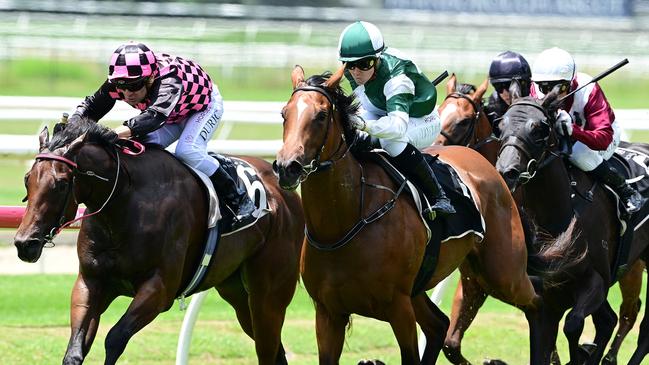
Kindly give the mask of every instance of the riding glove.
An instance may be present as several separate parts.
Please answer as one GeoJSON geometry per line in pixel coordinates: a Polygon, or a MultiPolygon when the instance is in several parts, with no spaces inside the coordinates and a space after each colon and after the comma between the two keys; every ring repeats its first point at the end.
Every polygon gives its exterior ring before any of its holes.
{"type": "Polygon", "coordinates": [[[555,128],[560,135],[564,135],[566,131],[568,136],[572,135],[573,129],[573,122],[572,118],[569,113],[564,110],[560,110],[557,112],[555,128]]]}
{"type": "Polygon", "coordinates": [[[352,127],[359,130],[364,131],[366,130],[367,124],[365,120],[361,117],[357,115],[352,115],[349,120],[352,127]]]}

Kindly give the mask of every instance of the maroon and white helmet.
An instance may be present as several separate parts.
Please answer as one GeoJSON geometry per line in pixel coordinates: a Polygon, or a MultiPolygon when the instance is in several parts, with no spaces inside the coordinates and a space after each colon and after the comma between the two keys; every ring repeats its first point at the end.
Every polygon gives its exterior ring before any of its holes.
{"type": "Polygon", "coordinates": [[[136,79],[153,75],[157,70],[156,58],[153,52],[145,45],[141,43],[130,42],[122,45],[115,50],[111,57],[109,66],[108,79],[111,81],[117,79],[136,79]]]}

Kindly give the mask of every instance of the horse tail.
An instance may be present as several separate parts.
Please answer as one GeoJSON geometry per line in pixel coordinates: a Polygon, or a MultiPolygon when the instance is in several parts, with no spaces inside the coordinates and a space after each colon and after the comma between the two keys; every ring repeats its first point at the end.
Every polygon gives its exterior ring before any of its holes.
{"type": "Polygon", "coordinates": [[[587,245],[580,246],[577,243],[582,231],[576,229],[577,218],[573,218],[565,231],[556,237],[551,236],[549,233],[539,230],[534,224],[530,218],[523,213],[521,216],[525,233],[526,242],[528,247],[528,274],[538,276],[542,279],[544,289],[559,286],[565,282],[569,277],[565,274],[570,272],[586,258],[588,253],[588,249],[587,245]]]}

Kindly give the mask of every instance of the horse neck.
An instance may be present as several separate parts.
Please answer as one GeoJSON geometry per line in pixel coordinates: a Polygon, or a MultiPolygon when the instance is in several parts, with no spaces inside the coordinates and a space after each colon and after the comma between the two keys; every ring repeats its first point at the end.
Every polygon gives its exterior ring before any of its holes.
{"type": "MultiPolygon", "coordinates": [[[[480,143],[493,136],[493,130],[486,115],[482,109],[477,123],[473,144],[480,143]]],[[[495,140],[484,144],[476,149],[480,154],[488,160],[491,164],[495,166],[500,148],[501,143],[495,140]]]]}
{"type": "Polygon", "coordinates": [[[564,163],[561,158],[556,158],[551,162],[536,172],[538,173],[527,184],[523,186],[523,205],[530,214],[533,215],[535,222],[545,230],[554,235],[561,233],[567,228],[574,214],[572,209],[570,179],[564,163]]]}
{"type": "MultiPolygon", "coordinates": [[[[359,216],[362,184],[361,183],[362,172],[360,163],[349,151],[345,156],[335,162],[326,170],[311,174],[301,185],[301,193],[307,227],[311,232],[315,233],[316,238],[324,242],[333,242],[343,236],[361,217],[359,216]]],[[[322,155],[328,156],[326,149],[322,155]]]]}

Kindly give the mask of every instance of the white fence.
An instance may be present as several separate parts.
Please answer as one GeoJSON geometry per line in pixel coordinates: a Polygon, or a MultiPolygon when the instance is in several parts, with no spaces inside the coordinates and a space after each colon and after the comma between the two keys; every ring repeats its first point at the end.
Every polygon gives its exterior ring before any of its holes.
{"type": "MultiPolygon", "coordinates": [[[[281,146],[281,140],[226,140],[227,134],[233,123],[242,122],[269,124],[280,124],[282,120],[280,113],[284,103],[276,102],[225,101],[223,118],[225,126],[219,136],[208,144],[208,148],[213,151],[231,154],[271,156],[275,154],[281,146]]],[[[70,113],[79,102],[80,98],[48,97],[23,97],[5,96],[0,98],[0,126],[2,121],[15,120],[41,120],[45,123],[58,119],[64,111],[70,113]]],[[[38,139],[33,135],[0,135],[0,154],[32,154],[38,152],[38,139]]],[[[617,109],[616,118],[626,132],[634,130],[649,130],[649,109],[617,109]]],[[[111,121],[123,121],[137,114],[137,110],[131,108],[123,103],[118,103],[113,110],[102,120],[111,121]]]]}

